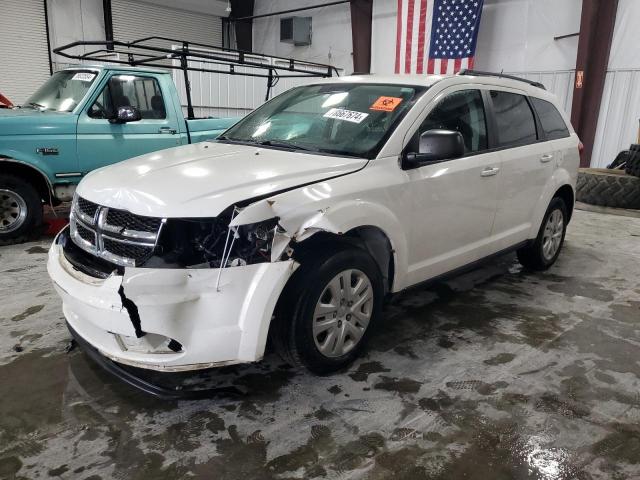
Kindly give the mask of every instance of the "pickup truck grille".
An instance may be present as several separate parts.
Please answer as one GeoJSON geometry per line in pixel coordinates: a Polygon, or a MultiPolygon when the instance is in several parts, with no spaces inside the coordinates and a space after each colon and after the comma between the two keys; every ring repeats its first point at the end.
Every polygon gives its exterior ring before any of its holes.
{"type": "Polygon", "coordinates": [[[138,266],[148,259],[154,252],[160,232],[165,221],[160,218],[142,216],[133,214],[127,211],[100,206],[77,195],[73,203],[70,218],[71,238],[76,245],[87,252],[108,261],[121,266],[138,266]]]}

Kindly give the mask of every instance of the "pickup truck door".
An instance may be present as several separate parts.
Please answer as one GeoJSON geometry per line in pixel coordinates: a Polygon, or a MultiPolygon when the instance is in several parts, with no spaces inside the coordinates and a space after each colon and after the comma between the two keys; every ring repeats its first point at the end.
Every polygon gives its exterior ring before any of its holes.
{"type": "Polygon", "coordinates": [[[464,139],[466,153],[463,157],[406,170],[412,205],[410,214],[409,261],[408,281],[411,285],[450,271],[484,257],[490,249],[492,227],[497,206],[500,165],[499,155],[489,150],[488,122],[485,113],[485,103],[487,96],[477,87],[456,86],[445,90],[434,99],[436,105],[422,117],[420,126],[407,145],[404,151],[417,151],[417,139],[422,132],[433,129],[443,129],[459,131],[464,139]]]}
{"type": "Polygon", "coordinates": [[[94,169],[147,153],[180,145],[186,142],[178,121],[182,119],[181,112],[176,112],[170,97],[166,91],[167,85],[162,75],[158,75],[139,73],[116,73],[103,79],[103,84],[80,115],[77,130],[77,149],[80,169],[84,175],[94,169]],[[141,112],[142,120],[126,123],[112,123],[109,119],[115,116],[117,109],[122,106],[136,107],[141,112]]]}

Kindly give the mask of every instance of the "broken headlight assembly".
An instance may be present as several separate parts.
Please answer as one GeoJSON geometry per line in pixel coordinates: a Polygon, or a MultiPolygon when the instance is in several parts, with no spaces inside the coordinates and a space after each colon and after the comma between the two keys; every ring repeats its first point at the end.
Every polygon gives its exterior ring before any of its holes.
{"type": "Polygon", "coordinates": [[[229,227],[230,214],[216,218],[200,219],[168,219],[162,231],[154,254],[142,266],[148,268],[222,268],[248,265],[265,262],[270,262],[274,238],[278,231],[278,219],[274,218],[251,224],[229,227]]]}

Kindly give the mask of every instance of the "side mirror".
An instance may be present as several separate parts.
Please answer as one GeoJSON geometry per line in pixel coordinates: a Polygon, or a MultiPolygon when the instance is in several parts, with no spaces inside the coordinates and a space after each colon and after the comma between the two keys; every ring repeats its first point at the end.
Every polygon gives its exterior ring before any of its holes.
{"type": "Polygon", "coordinates": [[[449,130],[434,129],[426,131],[421,134],[419,139],[418,152],[407,152],[403,157],[403,169],[417,168],[423,165],[462,157],[465,152],[464,139],[460,132],[449,130]]]}
{"type": "Polygon", "coordinates": [[[131,106],[121,106],[117,108],[117,113],[116,117],[110,120],[111,123],[121,124],[130,122],[139,121],[142,119],[140,111],[136,108],[131,106]]]}

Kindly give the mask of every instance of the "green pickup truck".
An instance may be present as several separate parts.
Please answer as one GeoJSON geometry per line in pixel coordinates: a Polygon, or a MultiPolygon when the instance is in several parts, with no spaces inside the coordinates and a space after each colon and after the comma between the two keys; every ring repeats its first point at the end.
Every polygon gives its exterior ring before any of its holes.
{"type": "Polygon", "coordinates": [[[41,229],[44,204],[56,205],[61,202],[71,200],[75,187],[84,175],[95,169],[146,153],[214,138],[236,122],[235,118],[185,119],[180,100],[171,75],[167,70],[118,66],[82,66],[58,71],[18,109],[0,109],[0,245],[22,242],[41,229]]]}

